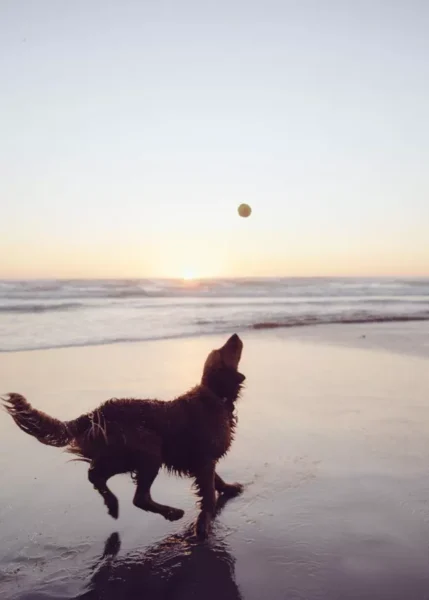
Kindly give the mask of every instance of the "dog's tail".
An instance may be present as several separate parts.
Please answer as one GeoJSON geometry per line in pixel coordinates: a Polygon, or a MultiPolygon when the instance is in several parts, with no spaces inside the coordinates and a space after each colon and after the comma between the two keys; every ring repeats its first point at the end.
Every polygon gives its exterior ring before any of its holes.
{"type": "Polygon", "coordinates": [[[34,437],[40,442],[47,445],[57,447],[63,447],[68,445],[75,437],[86,430],[89,424],[89,419],[86,415],[75,420],[66,423],[52,417],[32,407],[28,401],[21,395],[16,393],[11,393],[2,399],[6,409],[20,429],[34,437]]]}

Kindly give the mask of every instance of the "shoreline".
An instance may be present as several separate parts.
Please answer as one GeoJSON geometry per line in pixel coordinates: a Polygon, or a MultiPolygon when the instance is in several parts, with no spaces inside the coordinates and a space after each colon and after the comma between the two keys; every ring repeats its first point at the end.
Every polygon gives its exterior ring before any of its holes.
{"type": "Polygon", "coordinates": [[[367,349],[376,349],[389,352],[410,354],[416,356],[429,357],[429,319],[407,319],[388,321],[371,321],[347,323],[330,323],[306,324],[298,326],[275,326],[247,328],[234,330],[230,329],[208,333],[198,333],[186,335],[180,334],[163,337],[155,337],[142,340],[136,340],[128,339],[102,342],[98,342],[13,350],[0,350],[0,357],[19,354],[76,350],[90,348],[101,348],[115,346],[136,346],[154,343],[173,342],[220,338],[236,333],[245,338],[260,336],[316,342],[367,349]]]}

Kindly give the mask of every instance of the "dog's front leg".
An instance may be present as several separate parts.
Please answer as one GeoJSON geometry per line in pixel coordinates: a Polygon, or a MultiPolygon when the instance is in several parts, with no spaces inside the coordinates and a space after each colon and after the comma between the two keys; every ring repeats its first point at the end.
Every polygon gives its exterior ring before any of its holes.
{"type": "Polygon", "coordinates": [[[243,485],[239,483],[228,484],[215,472],[215,481],[214,479],[215,488],[219,493],[231,498],[240,494],[243,490],[243,485]]]}
{"type": "Polygon", "coordinates": [[[210,532],[211,527],[211,523],[215,513],[216,496],[215,495],[215,466],[213,463],[202,468],[196,474],[195,482],[197,493],[201,499],[200,504],[201,510],[198,516],[196,524],[196,535],[201,540],[206,539],[210,532]]]}

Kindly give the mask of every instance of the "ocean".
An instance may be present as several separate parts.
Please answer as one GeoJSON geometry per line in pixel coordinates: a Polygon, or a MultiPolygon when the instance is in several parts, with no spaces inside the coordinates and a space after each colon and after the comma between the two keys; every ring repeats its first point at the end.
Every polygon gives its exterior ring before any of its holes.
{"type": "Polygon", "coordinates": [[[253,278],[249,279],[226,279],[191,281],[173,280],[55,280],[0,281],[0,351],[4,352],[174,338],[266,328],[298,327],[321,324],[367,323],[429,320],[429,278],[398,279],[312,278],[253,278]]]}

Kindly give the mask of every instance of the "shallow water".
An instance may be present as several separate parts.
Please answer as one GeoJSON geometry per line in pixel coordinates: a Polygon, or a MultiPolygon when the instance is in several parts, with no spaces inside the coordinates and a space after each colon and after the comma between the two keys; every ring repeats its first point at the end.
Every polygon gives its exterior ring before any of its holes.
{"type": "MultiPolygon", "coordinates": [[[[217,520],[211,541],[196,545],[187,532],[196,512],[189,482],[161,475],[154,484],[153,496],[187,510],[184,522],[170,523],[132,507],[133,484],[125,477],[113,478],[111,487],[120,498],[120,518],[116,523],[105,514],[102,502],[86,481],[86,465],[71,462],[57,449],[42,446],[18,430],[6,415],[0,417],[2,489],[0,493],[0,597],[13,600],[52,598],[242,598],[246,600],[265,598],[316,599],[423,600],[429,598],[429,409],[427,359],[385,352],[281,339],[275,335],[252,335],[244,338],[243,370],[248,376],[248,387],[239,406],[238,436],[231,452],[218,468],[224,479],[245,482],[244,495],[227,503],[217,520]]],[[[2,386],[26,393],[36,406],[66,419],[92,407],[108,393],[134,394],[143,389],[167,398],[194,382],[205,353],[221,339],[203,339],[10,355],[0,362],[2,386]]]]}

